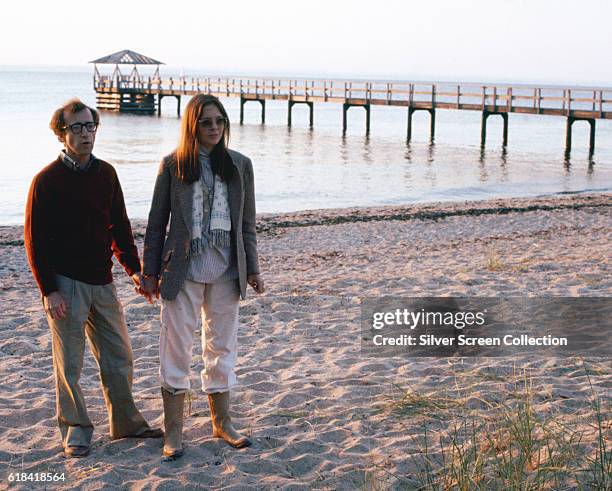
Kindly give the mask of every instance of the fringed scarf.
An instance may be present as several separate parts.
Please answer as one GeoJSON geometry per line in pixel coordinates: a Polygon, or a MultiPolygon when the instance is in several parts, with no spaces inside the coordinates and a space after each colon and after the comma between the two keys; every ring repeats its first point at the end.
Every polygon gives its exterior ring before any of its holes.
{"type": "Polygon", "coordinates": [[[225,248],[231,246],[231,218],[229,204],[227,183],[222,181],[218,175],[214,175],[211,168],[210,155],[202,148],[200,154],[201,176],[199,180],[193,183],[194,189],[192,207],[192,222],[191,255],[201,254],[203,248],[208,247],[211,243],[221,248],[225,248]],[[204,213],[204,203],[208,204],[209,215],[204,213]]]}

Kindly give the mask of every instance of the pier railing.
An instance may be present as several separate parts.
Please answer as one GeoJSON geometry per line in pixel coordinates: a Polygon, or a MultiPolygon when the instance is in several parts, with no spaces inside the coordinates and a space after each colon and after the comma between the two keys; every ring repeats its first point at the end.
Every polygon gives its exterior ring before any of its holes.
{"type": "Polygon", "coordinates": [[[415,111],[426,110],[430,115],[430,140],[434,142],[436,109],[474,110],[482,112],[481,133],[481,144],[484,145],[487,137],[487,121],[490,115],[500,115],[503,120],[503,146],[508,144],[509,113],[539,114],[565,117],[567,121],[565,148],[568,153],[572,145],[572,126],[575,121],[586,120],[590,125],[589,147],[591,154],[595,147],[596,119],[612,119],[612,87],[567,87],[435,82],[337,80],[246,77],[143,77],[139,75],[107,77],[96,73],[94,80],[98,107],[104,109],[152,114],[156,111],[160,116],[162,99],[169,96],[177,99],[177,115],[180,116],[181,97],[204,93],[222,97],[240,97],[240,125],[244,120],[244,104],[255,100],[261,104],[261,123],[265,124],[265,105],[268,100],[288,100],[288,126],[292,125],[292,106],[300,103],[309,105],[309,126],[313,127],[315,102],[332,102],[342,104],[342,121],[343,133],[347,132],[347,112],[352,107],[363,107],[366,112],[366,134],[370,133],[370,111],[372,105],[403,106],[408,108],[407,129],[407,142],[412,138],[412,116],[415,111]]]}
{"type": "Polygon", "coordinates": [[[519,112],[565,116],[572,115],[600,119],[612,119],[612,88],[552,87],[537,87],[517,85],[491,85],[467,83],[447,83],[355,81],[290,79],[274,78],[184,77],[155,78],[122,76],[114,78],[99,76],[93,81],[97,92],[132,91],[143,93],[169,95],[193,95],[197,93],[209,93],[224,97],[241,97],[247,99],[272,99],[285,100],[407,106],[426,109],[461,109],[500,112],[519,112]]]}

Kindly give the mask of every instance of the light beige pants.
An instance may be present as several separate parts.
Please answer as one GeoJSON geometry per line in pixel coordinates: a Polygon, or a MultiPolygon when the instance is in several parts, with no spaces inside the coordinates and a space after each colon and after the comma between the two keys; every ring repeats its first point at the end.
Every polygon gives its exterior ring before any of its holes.
{"type": "Polygon", "coordinates": [[[202,355],[204,366],[201,372],[202,389],[205,393],[226,392],[237,383],[234,370],[237,358],[237,331],[238,327],[239,293],[238,280],[207,284],[186,280],[176,298],[170,301],[162,299],[160,346],[160,380],[162,387],[174,394],[190,390],[190,370],[192,355],[194,333],[202,315],[202,355]]]}
{"type": "Polygon", "coordinates": [[[100,376],[109,417],[111,438],[119,438],[137,433],[149,426],[135,406],[131,390],[133,374],[133,355],[121,304],[118,300],[114,284],[91,285],[57,274],[58,289],[67,304],[67,313],[64,318],[55,320],[47,313],[47,319],[51,330],[54,372],[56,384],[56,399],[57,417],[64,446],[90,446],[93,426],[88,416],[79,381],[82,368],[86,337],[100,370],[100,376]]]}

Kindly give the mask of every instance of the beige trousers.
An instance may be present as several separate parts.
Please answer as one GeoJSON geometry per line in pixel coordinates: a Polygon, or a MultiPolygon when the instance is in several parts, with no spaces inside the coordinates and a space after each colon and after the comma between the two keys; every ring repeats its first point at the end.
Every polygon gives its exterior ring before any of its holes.
{"type": "Polygon", "coordinates": [[[68,307],[65,318],[55,320],[47,313],[47,319],[51,330],[54,372],[56,384],[56,401],[57,417],[64,447],[76,445],[89,447],[93,431],[93,426],[88,416],[79,380],[82,369],[86,337],[99,367],[102,386],[109,417],[111,438],[119,438],[134,434],[149,427],[136,407],[132,396],[133,358],[129,337],[121,306],[113,283],[105,285],[91,285],[57,274],[58,288],[68,307]]]}
{"type": "Polygon", "coordinates": [[[201,372],[202,389],[205,393],[226,392],[237,383],[234,371],[237,358],[237,338],[239,299],[240,294],[238,280],[207,284],[185,280],[176,298],[170,301],[162,299],[160,346],[160,383],[166,390],[176,394],[190,390],[190,370],[192,355],[194,333],[198,326],[201,311],[202,321],[202,355],[204,366],[201,372]]]}

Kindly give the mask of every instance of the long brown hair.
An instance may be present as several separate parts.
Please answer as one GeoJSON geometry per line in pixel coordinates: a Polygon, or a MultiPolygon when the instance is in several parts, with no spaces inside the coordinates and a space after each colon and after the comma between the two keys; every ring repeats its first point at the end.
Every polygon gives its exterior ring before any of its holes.
{"type": "Polygon", "coordinates": [[[185,183],[192,183],[200,179],[200,172],[199,155],[200,145],[197,139],[198,122],[206,105],[212,104],[216,106],[225,119],[225,124],[222,137],[218,144],[214,147],[210,154],[213,173],[219,176],[224,181],[231,179],[233,172],[233,163],[227,151],[230,135],[230,124],[227,112],[218,98],[208,94],[197,94],[187,104],[181,123],[178,145],[176,149],[177,177],[185,183]]]}

